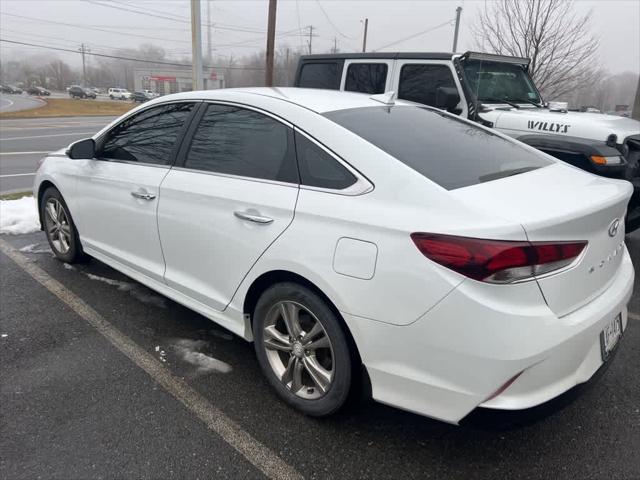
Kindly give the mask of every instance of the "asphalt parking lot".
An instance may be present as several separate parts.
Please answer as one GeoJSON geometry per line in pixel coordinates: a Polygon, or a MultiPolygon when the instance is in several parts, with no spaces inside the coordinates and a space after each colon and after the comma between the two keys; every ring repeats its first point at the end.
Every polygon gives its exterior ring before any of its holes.
{"type": "MultiPolygon", "coordinates": [[[[0,235],[0,479],[65,478],[271,478],[570,479],[640,479],[640,381],[640,287],[636,287],[630,306],[632,314],[617,354],[601,378],[561,409],[518,427],[496,428],[493,420],[457,427],[363,400],[330,419],[316,420],[293,411],[276,398],[261,375],[251,346],[199,315],[151,291],[97,261],[69,267],[54,259],[42,232],[16,236],[0,235]]],[[[62,137],[51,137],[51,126],[29,126],[42,135],[18,129],[5,137],[40,136],[1,144],[24,150],[57,148],[57,141],[68,143],[81,133],[99,129],[98,125],[58,125],[62,137]]],[[[640,262],[640,232],[627,236],[627,244],[636,263],[640,262]]]]}

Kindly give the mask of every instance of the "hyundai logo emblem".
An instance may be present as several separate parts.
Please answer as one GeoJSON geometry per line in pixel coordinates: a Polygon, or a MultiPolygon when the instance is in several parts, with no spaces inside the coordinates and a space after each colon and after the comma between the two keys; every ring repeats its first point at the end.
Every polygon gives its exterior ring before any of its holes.
{"type": "Polygon", "coordinates": [[[612,221],[612,222],[609,227],[608,232],[609,236],[611,237],[615,237],[618,231],[620,220],[617,218],[612,221]]]}

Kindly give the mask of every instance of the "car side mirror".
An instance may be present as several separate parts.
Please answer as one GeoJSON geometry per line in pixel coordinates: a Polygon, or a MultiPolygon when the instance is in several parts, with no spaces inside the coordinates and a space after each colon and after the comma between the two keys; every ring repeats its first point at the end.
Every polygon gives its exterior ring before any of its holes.
{"type": "Polygon", "coordinates": [[[459,104],[460,98],[457,89],[453,87],[438,87],[436,90],[435,107],[441,109],[448,111],[452,111],[459,104]]]}
{"type": "Polygon", "coordinates": [[[95,141],[93,138],[87,138],[75,142],[71,144],[65,153],[69,158],[74,159],[91,159],[95,157],[96,150],[95,141]]]}

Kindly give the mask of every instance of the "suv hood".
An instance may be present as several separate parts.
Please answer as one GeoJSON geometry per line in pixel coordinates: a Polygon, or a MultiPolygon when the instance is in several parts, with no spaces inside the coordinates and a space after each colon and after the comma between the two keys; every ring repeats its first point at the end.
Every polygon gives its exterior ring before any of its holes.
{"type": "Polygon", "coordinates": [[[566,136],[577,137],[605,142],[610,134],[616,134],[618,143],[622,143],[627,136],[640,134],[640,121],[628,118],[604,114],[581,112],[559,112],[535,108],[524,107],[520,109],[495,109],[479,113],[482,119],[493,122],[494,127],[506,134],[517,138],[523,135],[536,134],[566,136]]]}

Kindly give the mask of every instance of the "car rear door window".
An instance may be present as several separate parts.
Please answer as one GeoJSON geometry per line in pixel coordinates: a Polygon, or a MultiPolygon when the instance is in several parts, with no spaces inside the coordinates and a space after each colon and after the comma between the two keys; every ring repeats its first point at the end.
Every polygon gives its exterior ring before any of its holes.
{"type": "Polygon", "coordinates": [[[345,91],[351,91],[372,94],[379,94],[385,92],[386,80],[388,68],[387,63],[353,63],[348,66],[345,84],[345,91]]]}
{"type": "Polygon", "coordinates": [[[113,160],[132,161],[148,164],[167,165],[172,162],[176,145],[184,125],[193,108],[193,103],[174,103],[150,108],[127,118],[107,133],[98,150],[98,158],[113,160]]]}
{"type": "Polygon", "coordinates": [[[431,106],[437,106],[436,102],[437,92],[440,87],[457,89],[452,73],[449,67],[445,65],[427,64],[406,64],[401,68],[399,86],[398,98],[420,103],[431,106]]]}
{"type": "Polygon", "coordinates": [[[207,171],[224,174],[294,183],[298,183],[298,178],[292,129],[271,117],[253,110],[233,106],[212,104],[208,106],[194,134],[184,164],[185,168],[207,171]]]}
{"type": "Polygon", "coordinates": [[[392,107],[373,107],[357,108],[327,112],[325,116],[371,143],[432,181],[449,190],[491,181],[537,169],[554,163],[542,154],[529,151],[517,142],[504,139],[478,126],[431,108],[396,105],[392,107]]]}
{"type": "Polygon", "coordinates": [[[300,178],[301,184],[314,187],[321,188],[341,190],[353,185],[358,179],[334,158],[320,147],[300,133],[296,132],[295,139],[300,178]]]}
{"type": "Polygon", "coordinates": [[[342,71],[342,63],[332,62],[325,62],[323,63],[306,63],[302,65],[298,81],[298,87],[309,88],[328,89],[339,90],[342,71]]]}

